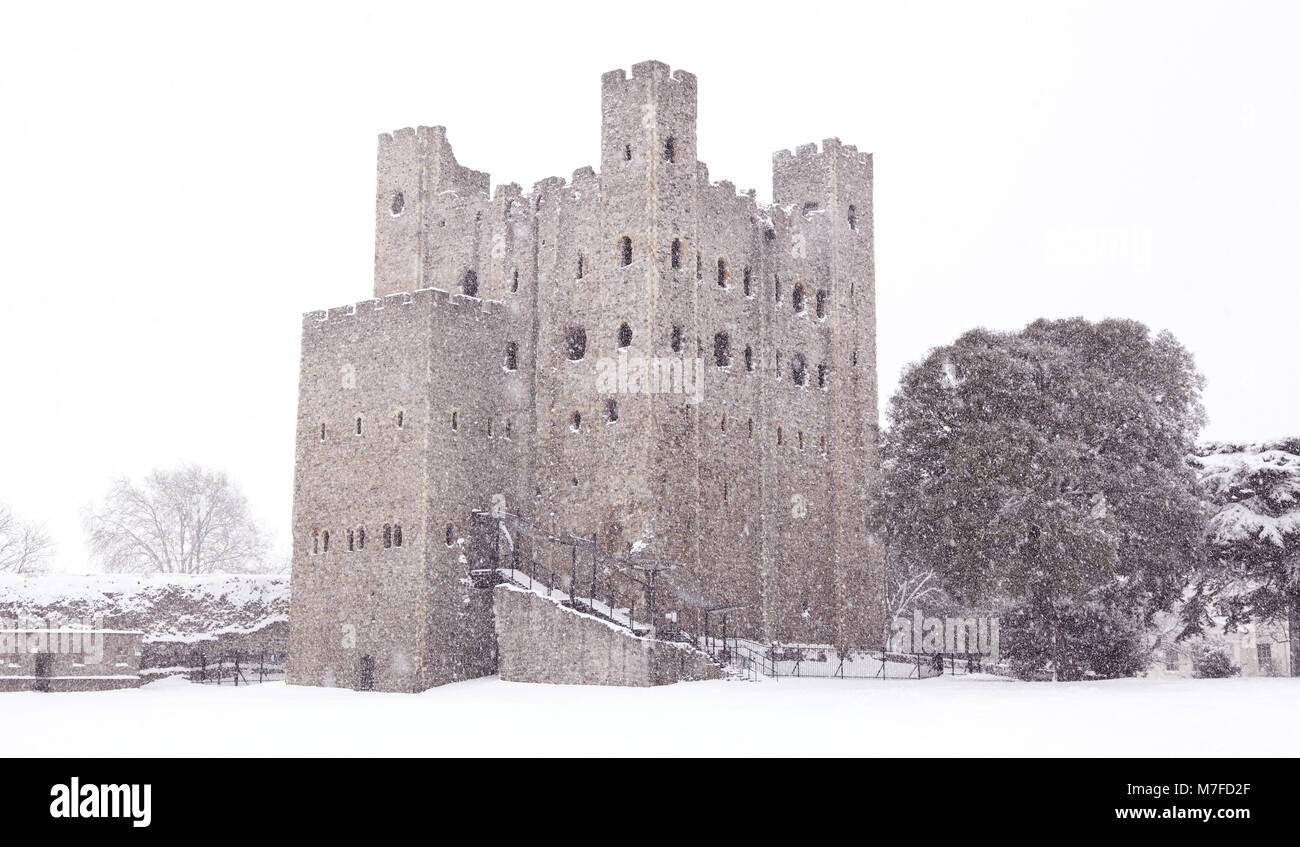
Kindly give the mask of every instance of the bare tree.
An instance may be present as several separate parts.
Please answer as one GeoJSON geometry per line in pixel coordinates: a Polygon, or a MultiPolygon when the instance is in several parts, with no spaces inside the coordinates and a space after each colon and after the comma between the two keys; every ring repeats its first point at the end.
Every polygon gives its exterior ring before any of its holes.
{"type": "Polygon", "coordinates": [[[47,570],[54,545],[44,530],[38,524],[19,521],[7,506],[0,504],[0,573],[39,573],[47,570]]]}
{"type": "Polygon", "coordinates": [[[262,570],[268,546],[263,533],[251,517],[244,496],[224,474],[192,465],[169,471],[153,471],[140,487],[127,479],[116,480],[102,504],[89,512],[86,521],[89,547],[107,572],[206,574],[216,572],[245,572],[262,570]]]}

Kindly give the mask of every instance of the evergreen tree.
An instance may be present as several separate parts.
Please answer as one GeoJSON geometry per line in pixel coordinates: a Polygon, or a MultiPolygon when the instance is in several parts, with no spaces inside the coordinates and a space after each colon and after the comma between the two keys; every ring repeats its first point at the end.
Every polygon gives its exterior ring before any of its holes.
{"type": "Polygon", "coordinates": [[[969,604],[1003,603],[1025,627],[1020,644],[1038,639],[1039,658],[1061,674],[1076,666],[1106,675],[1130,665],[1105,653],[1156,612],[1172,608],[1201,559],[1205,515],[1194,474],[1185,459],[1203,422],[1200,377],[1187,350],[1168,332],[1153,337],[1143,324],[1126,320],[1089,321],[1077,319],[1036,322],[1015,333],[974,329],[906,370],[891,404],[885,440],[885,521],[890,542],[912,570],[933,569],[950,595],[969,604]],[[1117,628],[1117,618],[1132,622],[1117,628]]]}

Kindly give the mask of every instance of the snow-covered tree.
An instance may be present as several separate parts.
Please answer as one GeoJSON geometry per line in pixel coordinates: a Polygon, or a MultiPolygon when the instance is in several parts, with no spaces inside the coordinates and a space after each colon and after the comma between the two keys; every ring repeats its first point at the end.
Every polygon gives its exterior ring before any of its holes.
{"type": "Polygon", "coordinates": [[[35,523],[19,520],[8,506],[0,503],[0,573],[38,573],[46,570],[53,550],[53,543],[42,527],[35,523]]]}
{"type": "MultiPolygon", "coordinates": [[[[1194,473],[1185,460],[1204,417],[1200,401],[1201,378],[1185,348],[1168,332],[1152,337],[1147,327],[1135,321],[1037,320],[1019,332],[971,331],[906,370],[888,411],[890,424],[885,437],[885,520],[890,541],[912,572],[935,571],[948,595],[967,604],[999,603],[1024,625],[1022,649],[1031,641],[1041,660],[1059,673],[1130,667],[1112,655],[1115,639],[1136,644],[1130,635],[1156,611],[1169,609],[1181,595],[1201,557],[1205,516],[1194,473]],[[1121,637],[1119,622],[1131,621],[1121,637]]],[[[1003,643],[1018,637],[1004,626],[1003,643]]]]}
{"type": "MultiPolygon", "coordinates": [[[[1190,461],[1197,469],[1214,512],[1208,522],[1208,560],[1195,585],[1195,594],[1186,606],[1187,617],[1208,622],[1209,613],[1216,610],[1227,616],[1226,628],[1230,630],[1247,621],[1287,622],[1293,640],[1300,631],[1300,438],[1250,445],[1211,443],[1199,446],[1190,461]]],[[[1292,650],[1292,674],[1300,676],[1300,650],[1292,650]]]]}
{"type": "Polygon", "coordinates": [[[263,570],[268,545],[264,535],[250,515],[245,498],[225,474],[190,465],[169,471],[153,471],[140,486],[127,479],[116,480],[102,504],[90,511],[86,519],[89,547],[107,572],[121,572],[198,574],[263,570]]]}

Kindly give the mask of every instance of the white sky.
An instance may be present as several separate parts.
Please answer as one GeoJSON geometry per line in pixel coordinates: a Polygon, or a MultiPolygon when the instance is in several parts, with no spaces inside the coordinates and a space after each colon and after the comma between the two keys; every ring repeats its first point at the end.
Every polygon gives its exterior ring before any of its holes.
{"type": "Polygon", "coordinates": [[[0,278],[7,307],[0,349],[5,368],[0,423],[0,500],[48,526],[60,544],[59,569],[89,571],[80,529],[80,509],[105,491],[110,479],[188,460],[228,470],[283,544],[290,518],[300,313],[367,298],[372,287],[374,159],[377,133],[414,124],[445,125],[461,163],[523,185],[598,163],[600,73],[653,57],[700,78],[699,149],[712,174],[770,198],[770,153],[833,135],[875,154],[875,208],[882,408],[903,366],[971,327],[1016,328],[1039,316],[1131,317],[1173,332],[1191,349],[1207,379],[1208,437],[1250,440],[1300,433],[1297,357],[1297,236],[1300,220],[1298,8],[1293,4],[909,4],[538,3],[290,5],[265,3],[10,3],[0,13],[0,278]]]}

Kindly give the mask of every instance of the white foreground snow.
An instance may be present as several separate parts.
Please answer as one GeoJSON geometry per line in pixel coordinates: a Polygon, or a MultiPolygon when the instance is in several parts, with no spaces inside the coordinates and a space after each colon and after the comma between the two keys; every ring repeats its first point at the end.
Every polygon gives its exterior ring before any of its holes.
{"type": "Polygon", "coordinates": [[[2,747],[6,756],[244,756],[581,755],[620,757],[675,755],[833,755],[1300,756],[1300,679],[1153,680],[1143,679],[1061,684],[1016,682],[985,675],[915,681],[804,679],[696,682],[644,689],[523,684],[488,678],[440,687],[417,695],[309,688],[273,683],[238,687],[202,685],[171,679],[121,691],[43,694],[22,692],[0,694],[0,717],[11,728],[2,747]]]}

